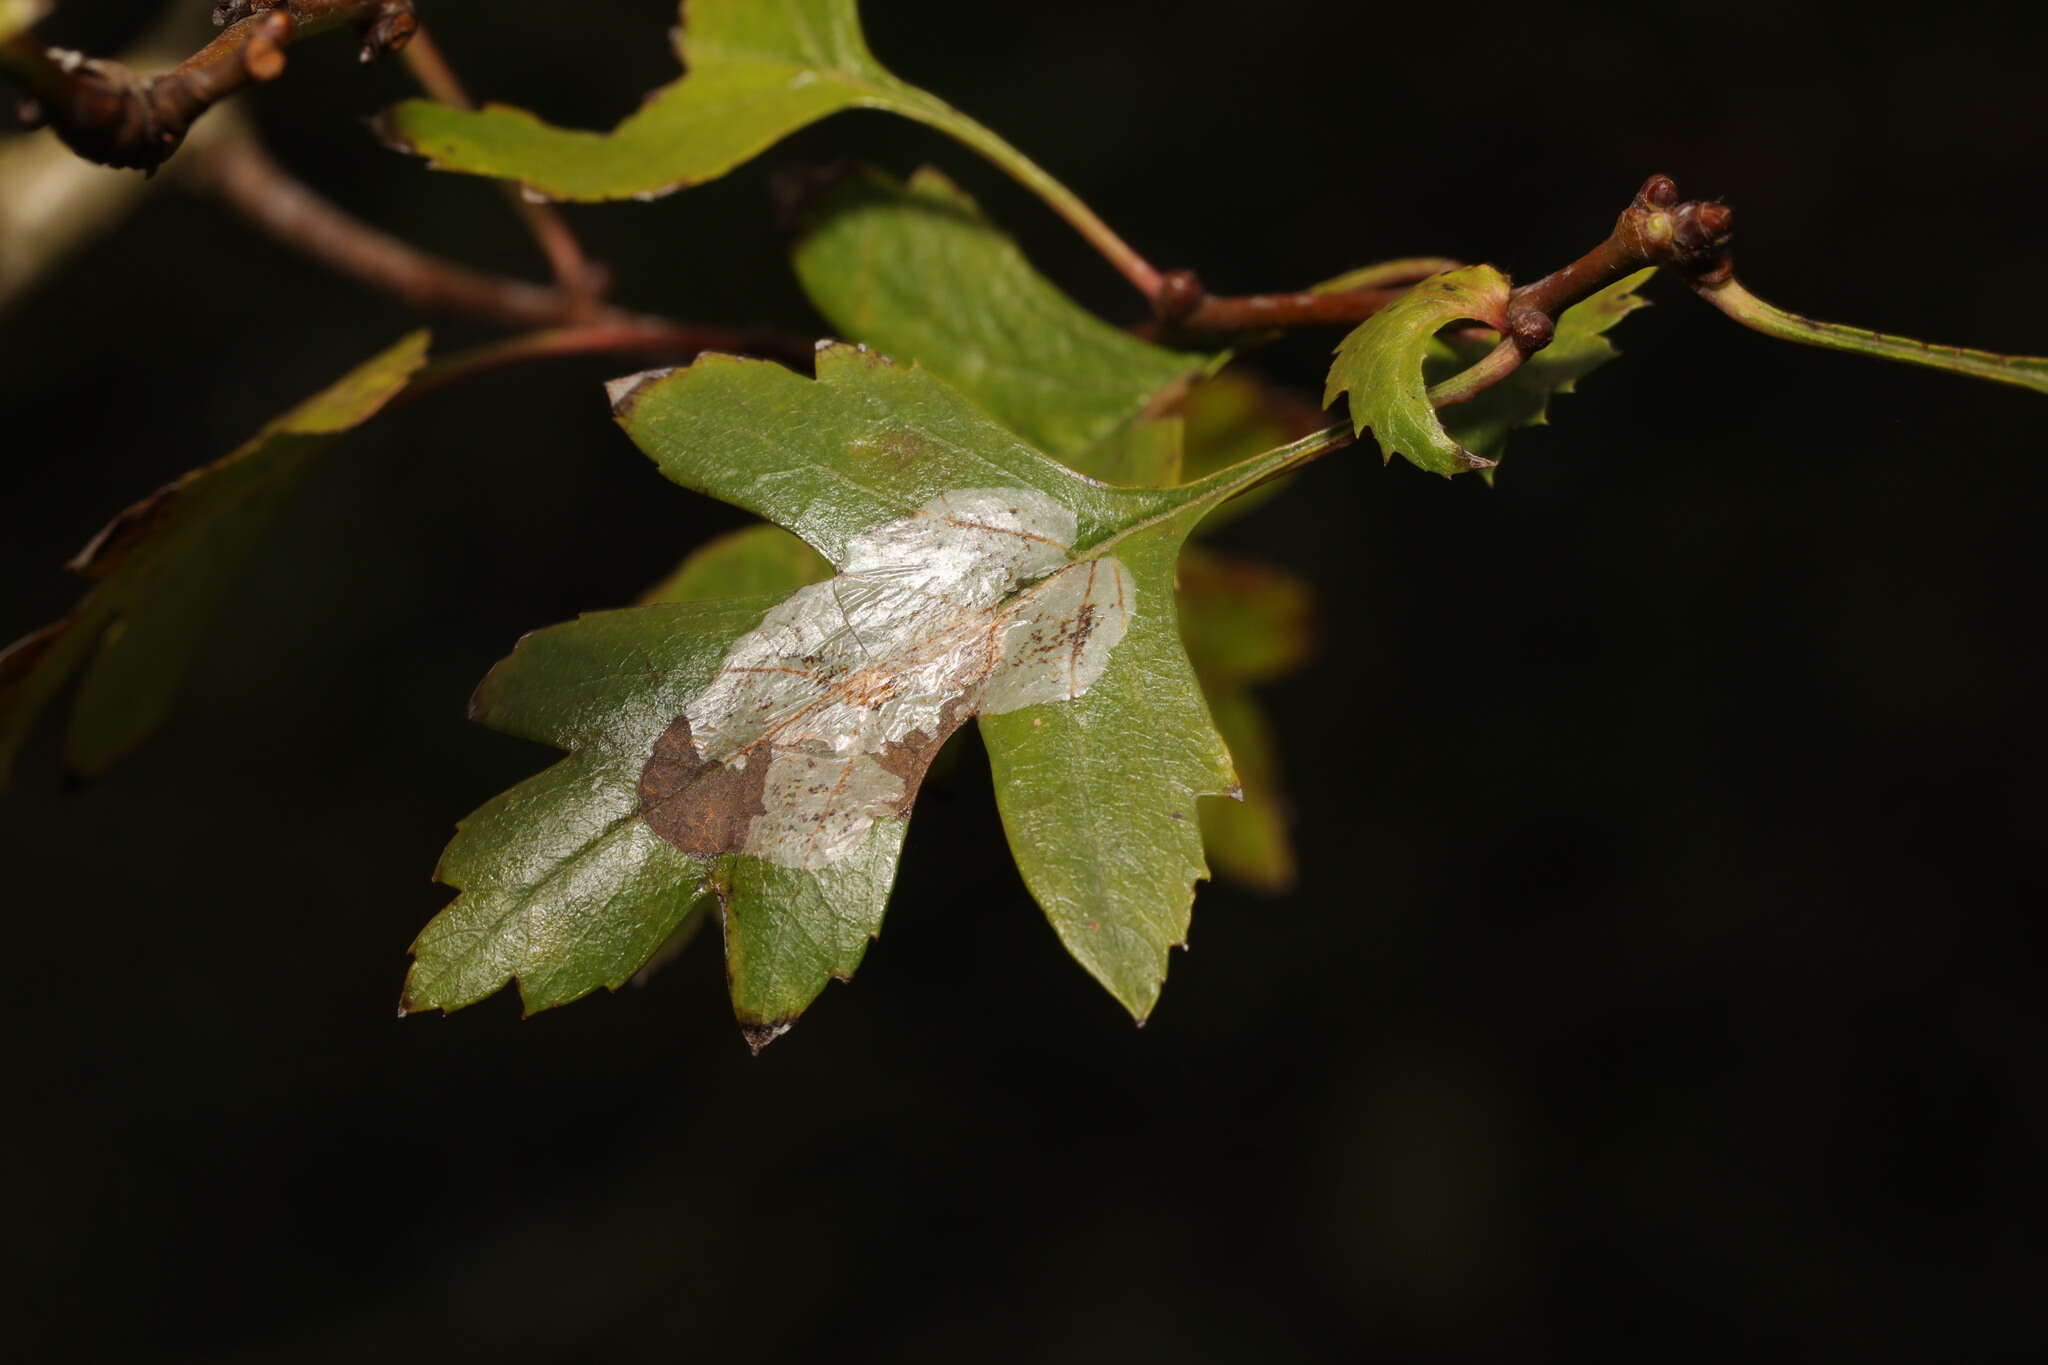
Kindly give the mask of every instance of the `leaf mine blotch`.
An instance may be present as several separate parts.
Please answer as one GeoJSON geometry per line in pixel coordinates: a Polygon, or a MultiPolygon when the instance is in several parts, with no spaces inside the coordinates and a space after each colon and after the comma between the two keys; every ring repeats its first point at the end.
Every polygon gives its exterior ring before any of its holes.
{"type": "Polygon", "coordinates": [[[800,869],[821,869],[858,849],[877,818],[906,815],[942,741],[970,716],[1075,699],[1100,676],[1136,610],[1135,587],[1128,569],[1113,557],[1071,561],[1075,514],[1043,493],[1009,487],[941,493],[913,514],[875,526],[850,541],[839,576],[797,590],[731,646],[718,672],[658,740],[640,779],[641,804],[652,828],[675,847],[702,856],[739,852],[800,869]]]}

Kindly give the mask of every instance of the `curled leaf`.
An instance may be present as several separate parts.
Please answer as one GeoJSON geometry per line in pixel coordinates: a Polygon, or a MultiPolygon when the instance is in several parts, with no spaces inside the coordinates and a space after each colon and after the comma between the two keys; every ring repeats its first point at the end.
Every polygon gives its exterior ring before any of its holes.
{"type": "MultiPolygon", "coordinates": [[[[1577,381],[1621,354],[1605,334],[1629,314],[1650,304],[1638,292],[1655,272],[1647,268],[1619,280],[1564,311],[1556,320],[1553,338],[1545,348],[1529,356],[1513,374],[1469,400],[1439,411],[1438,415],[1449,435],[1474,453],[1496,463],[1503,457],[1509,433],[1517,427],[1547,423],[1550,396],[1574,391],[1577,381]]],[[[1454,347],[1439,338],[1431,360],[1441,363],[1444,376],[1478,359],[1484,346],[1454,347]]],[[[1434,367],[1428,367],[1425,377],[1435,378],[1434,367]]]]}
{"type": "Polygon", "coordinates": [[[1448,476],[1488,467],[1495,462],[1466,449],[1446,431],[1429,399],[1423,368],[1438,330],[1462,320],[1504,330],[1510,282],[1490,266],[1472,266],[1430,277],[1366,320],[1340,343],[1325,386],[1325,407],[1347,393],[1354,432],[1371,429],[1385,459],[1401,453],[1419,467],[1448,476]]]}

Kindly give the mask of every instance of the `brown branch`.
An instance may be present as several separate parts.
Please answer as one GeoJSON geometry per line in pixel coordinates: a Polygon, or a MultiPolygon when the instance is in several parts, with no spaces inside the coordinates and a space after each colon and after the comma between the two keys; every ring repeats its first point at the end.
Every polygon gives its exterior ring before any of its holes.
{"type": "Polygon", "coordinates": [[[1732,238],[1733,211],[1718,201],[1679,201],[1677,187],[1669,176],[1651,175],[1617,219],[1608,237],[1588,253],[1564,268],[1512,291],[1508,308],[1509,323],[1518,336],[1542,337],[1530,350],[1547,343],[1554,320],[1566,307],[1632,272],[1648,266],[1671,267],[1691,280],[1726,274],[1726,247],[1732,238]]]}
{"type": "Polygon", "coordinates": [[[797,365],[808,364],[813,348],[809,342],[770,331],[704,328],[597,304],[589,296],[485,273],[423,251],[350,215],[291,176],[249,136],[237,136],[209,149],[193,163],[199,180],[252,223],[285,244],[424,311],[463,314],[542,331],[504,343],[508,356],[572,353],[578,349],[680,354],[710,349],[765,355],[797,365]]]}
{"type": "Polygon", "coordinates": [[[1236,296],[1211,296],[1193,271],[1179,269],[1166,274],[1152,300],[1157,319],[1170,331],[1186,334],[1220,334],[1276,328],[1361,322],[1406,292],[1406,287],[1461,263],[1445,258],[1428,257],[1395,261],[1347,275],[1344,288],[1236,296]]]}
{"type": "Polygon", "coordinates": [[[354,20],[364,28],[363,60],[399,51],[418,25],[411,0],[231,0],[215,9],[216,22],[232,22],[220,35],[171,71],[141,78],[121,63],[43,47],[25,32],[0,43],[0,67],[25,87],[24,120],[32,124],[47,123],[79,156],[103,164],[152,172],[178,149],[194,121],[221,100],[283,73],[286,45],[354,20]]]}
{"type": "Polygon", "coordinates": [[[247,219],[277,239],[424,312],[449,312],[481,317],[521,327],[552,327],[585,319],[588,301],[558,289],[490,275],[430,254],[353,217],[287,173],[250,137],[237,137],[201,157],[193,167],[201,182],[247,219]]]}
{"type": "MultiPolygon", "coordinates": [[[[608,285],[608,271],[586,257],[568,223],[554,206],[529,199],[519,185],[503,180],[497,182],[528,228],[545,257],[558,286],[569,293],[588,299],[594,310],[608,285]]],[[[400,55],[415,80],[432,99],[459,109],[475,110],[475,102],[427,30],[423,26],[414,33],[400,55]]]]}

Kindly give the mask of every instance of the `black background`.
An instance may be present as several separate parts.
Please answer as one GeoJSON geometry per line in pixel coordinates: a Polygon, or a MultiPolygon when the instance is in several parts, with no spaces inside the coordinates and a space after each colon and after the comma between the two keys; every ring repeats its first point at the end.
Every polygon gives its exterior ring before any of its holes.
{"type": "MultiPolygon", "coordinates": [[[[758,1061],[725,1015],[716,949],[702,942],[651,985],[522,1022],[509,995],[452,1018],[392,1018],[407,940],[446,897],[427,875],[455,819],[550,757],[462,720],[470,686],[523,630],[625,600],[735,513],[667,485],[607,421],[597,381],[629,365],[588,360],[495,375],[396,413],[345,445],[235,601],[172,729],[89,791],[60,794],[55,741],[34,747],[3,810],[15,1235],[30,1357],[173,1359],[1331,1360],[1476,1356],[1707,1359],[1766,1343],[1831,1358],[1996,1356],[2042,1346],[2040,933],[2043,407],[2039,395],[1766,342],[1666,285],[1618,337],[1627,355],[1517,439],[1496,489],[1338,457],[1228,538],[1319,583],[1325,624],[1317,664],[1271,694],[1297,799],[1302,884],[1277,900],[1206,887],[1159,1011],[1142,1032],[1062,954],[1009,868],[978,753],[926,789],[883,941],[758,1061]]],[[[1741,273],[1762,296],[1815,315],[1994,349],[2040,351],[2044,45],[2017,5],[1747,18],[1710,6],[1235,4],[989,6],[886,0],[868,5],[877,52],[1036,154],[1161,265],[1194,265],[1218,289],[1286,288],[1391,254],[1449,252],[1533,277],[1589,247],[1649,171],[1737,206],[1741,273]]],[[[20,633],[63,611],[77,590],[56,567],[116,506],[227,448],[408,326],[404,313],[172,187],[2,317],[0,632],[20,633]]],[[[1115,319],[1137,313],[1128,289],[1036,203],[934,133],[858,113],[807,131],[726,180],[659,202],[570,210],[629,302],[697,319],[819,329],[790,279],[768,192],[775,169],[864,154],[899,172],[933,159],[973,189],[1054,278],[1115,319]]],[[[380,149],[357,121],[405,92],[402,71],[357,68],[348,42],[317,42],[249,103],[281,158],[354,210],[441,252],[530,273],[531,250],[484,182],[431,174],[380,149]]],[[[574,6],[435,0],[424,7],[474,88],[570,122],[606,125],[672,73],[666,0],[574,6]]],[[[114,50],[150,5],[70,4],[50,34],[114,50]]],[[[1331,334],[1262,354],[1268,373],[1313,390],[1331,334]]]]}

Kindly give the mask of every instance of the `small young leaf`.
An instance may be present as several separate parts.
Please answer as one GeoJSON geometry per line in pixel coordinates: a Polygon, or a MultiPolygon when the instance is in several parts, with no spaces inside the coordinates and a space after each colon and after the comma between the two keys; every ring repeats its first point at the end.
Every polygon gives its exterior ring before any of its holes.
{"type": "MultiPolygon", "coordinates": [[[[1509,432],[1516,427],[1545,424],[1550,396],[1574,391],[1577,381],[1620,354],[1604,334],[1634,310],[1650,305],[1638,292],[1655,271],[1647,268],[1606,287],[1560,314],[1551,344],[1530,356],[1513,374],[1473,398],[1438,413],[1450,436],[1476,454],[1496,463],[1503,457],[1509,432]]],[[[1439,339],[1436,355],[1446,358],[1445,375],[1482,355],[1481,346],[1458,353],[1439,339]]]]}
{"type": "Polygon", "coordinates": [[[952,131],[966,120],[938,99],[899,80],[875,60],[861,31],[855,0],[688,0],[675,35],[687,75],[658,91],[610,134],[556,128],[524,111],[496,104],[475,113],[424,100],[407,101],[386,114],[384,131],[395,144],[430,158],[438,168],[512,179],[551,197],[578,200],[649,198],[718,177],[791,133],[825,116],[851,108],[881,108],[952,131]]]}
{"type": "Polygon", "coordinates": [[[871,169],[847,178],[822,200],[793,256],[798,276],[815,306],[841,333],[903,361],[917,360],[1038,448],[1110,482],[1142,482],[1078,463],[1083,454],[1128,428],[1161,394],[1184,383],[1211,363],[1209,356],[1165,350],[1108,324],[1078,306],[1030,265],[1011,239],[990,224],[973,201],[935,171],[925,168],[906,185],[871,169]]]}
{"type": "Polygon", "coordinates": [[[0,651],[0,781],[41,710],[82,666],[86,675],[73,706],[66,744],[67,765],[81,775],[99,774],[149,735],[168,714],[188,664],[227,587],[237,575],[276,511],[338,435],[369,419],[404,388],[425,360],[428,336],[422,332],[411,335],[265,428],[235,453],[186,475],[121,513],[72,561],[71,567],[97,583],[71,616],[0,651]]]}
{"type": "Polygon", "coordinates": [[[1429,400],[1422,369],[1438,330],[1454,322],[1473,321],[1504,331],[1510,282],[1490,266],[1473,266],[1430,277],[1364,322],[1342,341],[1330,371],[1324,397],[1325,407],[1347,392],[1354,430],[1361,434],[1370,427],[1386,459],[1400,453],[1422,468],[1448,476],[1487,467],[1494,463],[1463,447],[1446,432],[1429,400]]]}

